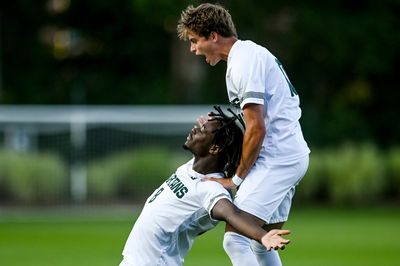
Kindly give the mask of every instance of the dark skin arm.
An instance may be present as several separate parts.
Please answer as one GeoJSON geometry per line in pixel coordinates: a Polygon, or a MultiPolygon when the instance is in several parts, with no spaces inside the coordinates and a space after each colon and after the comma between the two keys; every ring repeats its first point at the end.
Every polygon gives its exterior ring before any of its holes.
{"type": "Polygon", "coordinates": [[[214,219],[226,221],[228,223],[238,231],[238,232],[263,244],[267,250],[275,249],[283,249],[290,241],[281,237],[282,235],[286,235],[291,232],[288,230],[284,230],[274,229],[268,232],[263,229],[254,219],[252,219],[234,205],[227,199],[220,199],[214,206],[211,212],[214,219]]]}

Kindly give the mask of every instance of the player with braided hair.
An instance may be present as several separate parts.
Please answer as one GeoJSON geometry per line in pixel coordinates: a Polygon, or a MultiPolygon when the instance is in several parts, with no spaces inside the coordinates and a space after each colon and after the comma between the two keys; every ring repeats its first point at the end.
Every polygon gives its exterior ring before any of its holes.
{"type": "Polygon", "coordinates": [[[224,168],[224,172],[227,177],[231,177],[236,173],[236,169],[240,162],[240,158],[242,151],[241,142],[242,144],[245,125],[243,119],[239,116],[235,114],[232,110],[228,108],[228,111],[233,115],[230,117],[225,114],[219,106],[213,106],[218,113],[213,112],[209,113],[210,120],[216,120],[220,123],[220,127],[216,130],[214,140],[213,142],[217,144],[224,152],[219,156],[221,156],[221,160],[225,160],[227,162],[224,168]]]}
{"type": "Polygon", "coordinates": [[[221,178],[233,175],[240,160],[240,149],[243,136],[243,131],[238,126],[239,117],[235,115],[231,116],[226,115],[220,107],[215,107],[216,113],[210,113],[210,119],[200,127],[196,126],[192,129],[187,138],[184,147],[192,153],[194,158],[181,166],[157,189],[148,198],[142,211],[135,223],[123,250],[123,260],[119,266],[133,265],[137,266],[152,265],[164,265],[169,266],[182,265],[185,257],[197,236],[215,227],[219,220],[223,220],[229,223],[243,234],[259,242],[268,249],[282,249],[290,241],[283,238],[290,231],[274,229],[268,232],[263,229],[252,220],[247,218],[233,203],[229,193],[219,182],[201,182],[205,176],[217,176],[221,178]]]}

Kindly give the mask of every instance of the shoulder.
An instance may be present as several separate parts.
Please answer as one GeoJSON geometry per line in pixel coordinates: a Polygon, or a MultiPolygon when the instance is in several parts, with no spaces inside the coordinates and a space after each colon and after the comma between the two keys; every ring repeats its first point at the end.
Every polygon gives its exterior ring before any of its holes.
{"type": "Polygon", "coordinates": [[[255,43],[255,42],[247,40],[245,41],[238,40],[232,47],[231,51],[229,55],[228,63],[230,66],[242,68],[247,69],[248,65],[252,64],[264,62],[265,63],[269,60],[273,58],[273,55],[264,47],[255,43]]]}
{"type": "Polygon", "coordinates": [[[200,193],[207,195],[211,197],[223,194],[224,195],[230,196],[229,192],[219,183],[214,181],[201,181],[196,185],[198,185],[198,189],[200,193]]]}
{"type": "Polygon", "coordinates": [[[257,55],[266,54],[270,52],[264,47],[252,41],[248,40],[239,40],[233,45],[232,50],[232,54],[233,56],[238,55],[257,55]]]}

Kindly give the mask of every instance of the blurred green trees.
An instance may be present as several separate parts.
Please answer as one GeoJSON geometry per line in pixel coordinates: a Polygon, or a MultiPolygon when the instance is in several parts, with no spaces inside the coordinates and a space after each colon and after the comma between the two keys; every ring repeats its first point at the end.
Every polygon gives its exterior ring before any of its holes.
{"type": "MultiPolygon", "coordinates": [[[[226,102],[224,78],[225,64],[221,63],[212,69],[202,59],[190,55],[188,44],[177,41],[175,27],[181,10],[189,4],[197,5],[201,1],[85,0],[41,0],[35,1],[18,0],[0,2],[0,104],[209,104],[226,102]],[[188,68],[183,62],[190,62],[194,67],[188,68]]],[[[396,74],[400,66],[399,48],[400,36],[398,29],[400,2],[396,0],[368,1],[257,1],[253,0],[245,1],[221,1],[231,12],[241,39],[251,39],[267,47],[283,62],[292,82],[301,96],[303,113],[302,123],[307,140],[311,145],[328,146],[347,140],[359,142],[371,140],[384,148],[399,142],[400,128],[397,120],[396,103],[400,95],[396,74]]]]}
{"type": "MultiPolygon", "coordinates": [[[[399,202],[400,196],[400,149],[396,148],[386,152],[378,149],[374,144],[345,144],[335,148],[323,149],[316,149],[311,153],[309,169],[297,188],[296,197],[301,203],[308,202],[325,204],[354,205],[367,205],[377,203],[399,202]]],[[[112,154],[99,161],[89,162],[87,169],[87,175],[88,202],[105,202],[127,200],[143,201],[176,170],[176,168],[186,162],[191,158],[189,154],[163,147],[149,147],[141,149],[112,154]]],[[[72,199],[68,189],[68,175],[67,166],[55,155],[50,154],[40,155],[30,153],[24,154],[0,150],[0,201],[12,203],[41,203],[68,202],[72,199]]]]}

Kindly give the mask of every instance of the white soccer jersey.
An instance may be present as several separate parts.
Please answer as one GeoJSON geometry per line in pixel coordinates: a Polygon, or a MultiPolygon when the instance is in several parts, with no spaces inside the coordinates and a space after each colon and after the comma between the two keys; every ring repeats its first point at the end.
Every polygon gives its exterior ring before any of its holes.
{"type": "MultiPolygon", "coordinates": [[[[147,200],[145,205],[130,234],[123,251],[124,258],[132,265],[139,266],[148,266],[165,265],[169,266],[182,265],[187,252],[191,249],[195,237],[215,227],[218,221],[211,218],[211,211],[217,201],[223,198],[231,200],[229,193],[218,182],[202,182],[200,178],[204,176],[192,170],[193,163],[193,159],[187,163],[178,168],[176,172],[169,178],[157,189],[152,194],[147,200]]],[[[209,176],[224,176],[220,173],[214,173],[209,176]]]]}
{"type": "Polygon", "coordinates": [[[301,110],[299,106],[300,101],[296,91],[290,82],[279,60],[265,48],[251,41],[244,41],[238,40],[232,47],[228,57],[227,64],[226,81],[229,101],[235,105],[240,105],[241,110],[247,103],[252,103],[264,105],[265,124],[267,131],[260,154],[265,157],[271,162],[286,162],[298,159],[307,155],[310,151],[304,139],[299,122],[301,115],[301,110]]]}

